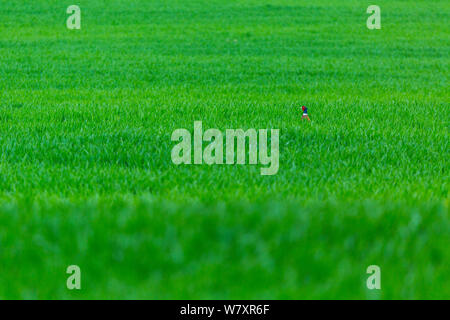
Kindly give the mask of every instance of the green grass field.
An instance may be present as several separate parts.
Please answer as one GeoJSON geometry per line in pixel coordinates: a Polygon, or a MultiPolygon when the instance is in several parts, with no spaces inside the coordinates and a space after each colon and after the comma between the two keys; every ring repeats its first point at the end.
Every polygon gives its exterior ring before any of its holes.
{"type": "Polygon", "coordinates": [[[0,1],[0,299],[86,299],[90,298],[211,299],[415,299],[450,298],[449,145],[449,86],[450,8],[448,1],[336,1],[252,0],[152,1],[136,0],[90,1],[0,1]],[[203,128],[280,129],[280,169],[275,176],[260,176],[260,165],[173,165],[171,133],[179,127],[192,131],[195,120],[203,121],[203,128]],[[66,289],[67,265],[79,265],[82,273],[82,290],[66,289]],[[81,7],[81,30],[66,29],[66,8],[74,3],[81,7]],[[366,289],[366,268],[372,264],[381,266],[381,290],[366,289]],[[368,5],[380,5],[382,30],[369,30],[366,26],[368,5]],[[312,122],[301,121],[300,105],[307,105],[312,122]]]}

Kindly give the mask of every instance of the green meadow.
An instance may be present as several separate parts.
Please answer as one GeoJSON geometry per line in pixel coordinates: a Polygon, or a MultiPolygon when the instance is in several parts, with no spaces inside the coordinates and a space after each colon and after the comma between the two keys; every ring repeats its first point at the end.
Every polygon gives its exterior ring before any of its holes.
{"type": "Polygon", "coordinates": [[[448,1],[429,1],[283,0],[198,0],[26,1],[0,1],[0,299],[450,299],[449,145],[450,103],[449,87],[450,7],[448,1]],[[171,158],[172,132],[181,127],[193,132],[194,121],[202,121],[203,129],[280,129],[279,172],[271,176],[260,175],[261,165],[174,165],[171,158]],[[82,290],[66,289],[66,267],[78,264],[82,275],[82,290]],[[381,6],[381,30],[368,30],[366,8],[373,3],[381,6]],[[81,8],[81,30],[68,30],[66,8],[74,3],[81,8]],[[369,290],[366,285],[368,265],[381,267],[381,290],[369,290]],[[300,106],[307,105],[311,122],[301,119],[300,106]]]}

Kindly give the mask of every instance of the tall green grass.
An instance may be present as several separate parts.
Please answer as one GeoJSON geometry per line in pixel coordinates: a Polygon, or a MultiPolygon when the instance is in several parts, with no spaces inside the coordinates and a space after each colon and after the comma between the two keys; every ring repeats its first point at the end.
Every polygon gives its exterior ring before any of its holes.
{"type": "Polygon", "coordinates": [[[362,1],[117,1],[78,1],[82,16],[81,30],[67,30],[65,9],[73,2],[49,1],[15,1],[0,4],[0,298],[448,298],[450,284],[444,268],[449,262],[448,180],[450,159],[448,89],[449,7],[446,1],[378,1],[382,17],[382,30],[366,29],[366,7],[372,3],[362,1]],[[182,127],[192,131],[194,121],[201,120],[204,128],[280,129],[280,168],[276,176],[260,176],[259,166],[174,166],[170,157],[172,131],[182,127]],[[65,288],[65,267],[78,263],[83,273],[82,291],[72,293],[65,288]],[[382,268],[382,290],[375,292],[365,290],[366,267],[376,263],[382,268]],[[300,105],[307,105],[312,122],[301,121],[300,105]]]}
{"type": "Polygon", "coordinates": [[[315,298],[359,299],[394,298],[443,298],[449,295],[447,262],[450,254],[445,248],[450,240],[447,208],[439,205],[424,205],[417,207],[390,204],[383,205],[367,201],[357,204],[317,203],[304,208],[292,203],[249,204],[220,202],[213,205],[178,205],[143,198],[132,201],[91,201],[80,203],[57,203],[20,201],[14,205],[2,206],[0,212],[2,250],[0,256],[1,262],[0,296],[11,298],[105,298],[195,299],[238,298],[292,299],[315,298]],[[82,291],[70,291],[65,288],[67,266],[73,264],[80,265],[82,278],[82,291]],[[366,288],[366,268],[373,264],[379,265],[382,272],[382,291],[371,291],[366,288]]]}

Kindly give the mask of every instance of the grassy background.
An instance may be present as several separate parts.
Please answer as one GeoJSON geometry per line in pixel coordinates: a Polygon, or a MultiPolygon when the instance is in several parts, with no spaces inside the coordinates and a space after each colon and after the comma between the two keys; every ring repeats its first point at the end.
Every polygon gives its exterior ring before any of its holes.
{"type": "Polygon", "coordinates": [[[0,1],[0,298],[450,298],[450,278],[445,267],[449,262],[450,223],[448,219],[449,135],[448,79],[449,61],[448,1],[381,1],[382,30],[366,29],[368,1],[204,1],[78,1],[82,16],[82,30],[67,30],[65,9],[73,2],[49,1],[0,1]],[[280,170],[276,176],[260,176],[259,166],[174,166],[170,160],[171,134],[175,128],[193,129],[193,122],[201,119],[204,128],[280,128],[280,170]],[[77,263],[84,274],[81,292],[70,292],[65,287],[65,267],[77,263]],[[382,269],[382,291],[372,292],[365,290],[366,266],[377,263],[382,269]],[[300,121],[300,105],[307,104],[312,123],[300,121]]]}

